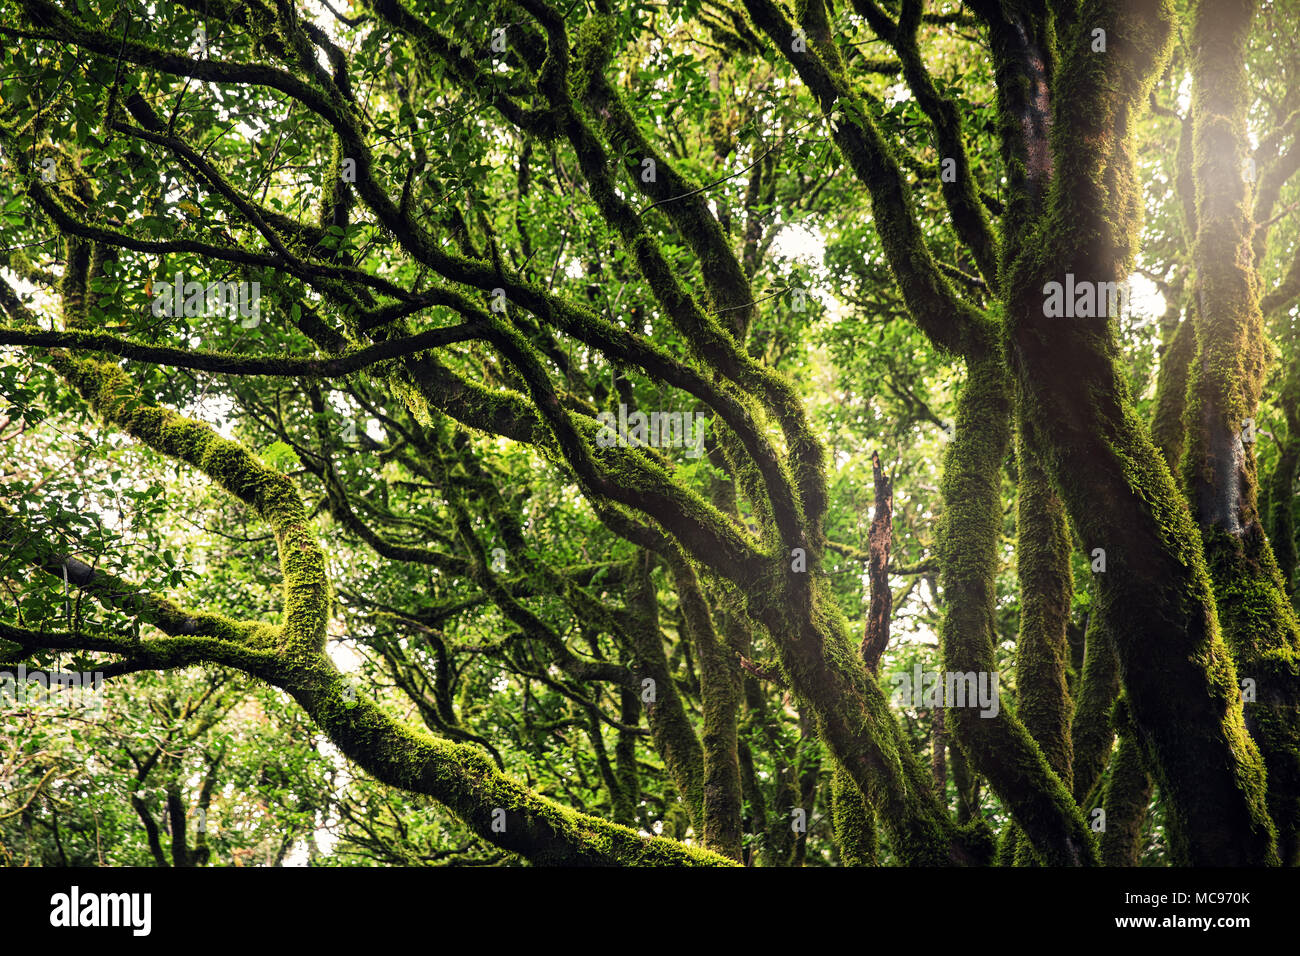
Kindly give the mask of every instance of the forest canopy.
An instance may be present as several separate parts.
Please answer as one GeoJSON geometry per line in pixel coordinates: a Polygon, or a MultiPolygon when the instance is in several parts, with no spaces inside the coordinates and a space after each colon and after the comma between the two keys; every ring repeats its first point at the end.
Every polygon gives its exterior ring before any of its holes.
{"type": "Polygon", "coordinates": [[[0,863],[8,865],[1255,866],[1300,864],[1300,660],[1296,523],[1300,438],[1300,49],[1296,0],[352,0],[0,0],[0,863]]]}

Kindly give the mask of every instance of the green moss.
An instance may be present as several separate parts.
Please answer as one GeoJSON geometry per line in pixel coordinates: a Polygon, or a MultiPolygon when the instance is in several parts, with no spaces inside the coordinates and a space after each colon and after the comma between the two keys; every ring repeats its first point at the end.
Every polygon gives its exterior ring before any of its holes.
{"type": "Polygon", "coordinates": [[[323,555],[293,482],[238,443],[218,435],[208,426],[166,409],[142,404],[125,372],[114,365],[57,356],[51,362],[104,419],[160,453],[188,463],[236,497],[248,503],[271,528],[277,539],[283,583],[282,640],[287,648],[323,649],[330,600],[323,555]]]}
{"type": "MultiPolygon", "coordinates": [[[[1121,719],[1119,743],[1111,762],[1104,800],[1105,828],[1100,837],[1102,861],[1106,866],[1135,866],[1139,864],[1143,847],[1141,839],[1153,788],[1145,766],[1145,760],[1133,726],[1121,719]]],[[[1179,839],[1172,831],[1170,839],[1179,839]]]]}
{"type": "Polygon", "coordinates": [[[605,68],[616,49],[617,25],[614,17],[606,14],[592,14],[582,21],[574,38],[570,69],[569,83],[575,100],[586,99],[593,83],[598,82],[605,68]]]}
{"type": "Polygon", "coordinates": [[[1018,865],[1021,848],[1029,846],[1022,831],[1018,826],[1012,825],[1005,829],[997,843],[994,865],[1001,867],[1010,867],[1018,865]]]}
{"type": "Polygon", "coordinates": [[[1026,727],[1045,754],[1053,770],[1067,787],[1072,785],[1073,748],[1071,734],[1071,704],[1066,677],[1069,655],[1067,636],[1073,589],[1070,565],[1071,542],[1063,505],[1023,438],[1017,442],[1018,470],[1017,509],[1017,573],[1020,590],[1020,627],[1016,650],[1018,713],[1026,727]]]}
{"type": "Polygon", "coordinates": [[[1296,481],[1300,474],[1300,361],[1293,361],[1288,370],[1276,402],[1282,408],[1287,424],[1287,434],[1281,445],[1267,484],[1267,505],[1260,508],[1265,511],[1269,543],[1273,550],[1285,591],[1292,596],[1293,607],[1297,605],[1297,540],[1295,516],[1296,481]]]}
{"type": "Polygon", "coordinates": [[[638,686],[646,678],[654,680],[655,702],[647,706],[647,718],[655,748],[660,755],[697,833],[703,833],[705,828],[705,753],[669,668],[659,624],[657,591],[650,574],[653,558],[642,552],[624,568],[624,593],[628,613],[626,624],[616,632],[627,645],[635,663],[634,678],[638,686]]]}
{"type": "Polygon", "coordinates": [[[1087,808],[1089,796],[1104,770],[1113,746],[1114,732],[1111,723],[1111,712],[1120,690],[1118,662],[1105,620],[1098,607],[1094,606],[1089,615],[1086,633],[1082,681],[1072,726],[1072,743],[1074,755],[1073,793],[1079,805],[1087,808]]]}
{"type": "Polygon", "coordinates": [[[1127,273],[1138,234],[1132,122],[1169,51],[1174,11],[1165,0],[1125,3],[1111,0],[1096,7],[1092,23],[1106,29],[1113,43],[1106,57],[1091,55],[1082,30],[1066,38],[1053,95],[1057,105],[1050,139],[1056,164],[1045,213],[1009,270],[1006,341],[1031,444],[1062,498],[1086,551],[1101,547],[1107,552],[1107,572],[1097,575],[1097,606],[1110,627],[1132,713],[1169,811],[1190,838],[1179,863],[1258,865],[1276,860],[1266,805],[1263,763],[1241,720],[1232,661],[1220,637],[1213,594],[1197,529],[1164,461],[1135,412],[1117,361],[1119,353],[1112,323],[1107,319],[1059,321],[1043,316],[1041,288],[1066,273],[1119,282],[1127,273]]]}
{"type": "Polygon", "coordinates": [[[1262,525],[1257,506],[1258,479],[1253,444],[1242,437],[1243,421],[1256,415],[1270,359],[1259,302],[1251,241],[1254,227],[1248,209],[1248,189],[1241,172],[1250,99],[1245,57],[1254,11],[1253,3],[1233,2],[1219,8],[1197,7],[1193,19],[1193,155],[1197,231],[1194,253],[1197,268],[1196,351],[1189,373],[1185,424],[1187,442],[1182,471],[1201,531],[1223,636],[1236,664],[1236,675],[1256,681],[1258,700],[1245,708],[1246,725],[1262,753],[1268,773],[1268,802],[1284,863],[1300,862],[1300,684],[1296,680],[1296,660],[1300,653],[1300,626],[1262,525]]]}
{"type": "Polygon", "coordinates": [[[831,807],[834,839],[841,865],[855,867],[877,865],[877,844],[875,823],[872,812],[850,778],[840,767],[832,773],[831,788],[831,807]]]}
{"type": "MultiPolygon", "coordinates": [[[[945,499],[939,553],[942,585],[948,607],[939,634],[946,671],[991,674],[997,670],[994,656],[997,544],[1002,524],[1001,497],[1002,464],[1010,441],[1010,404],[1005,370],[996,359],[968,363],[966,380],[959,398],[955,431],[945,459],[941,488],[945,499]]],[[[986,718],[973,708],[953,708],[949,714],[954,735],[975,768],[983,773],[1043,860],[1052,865],[1077,865],[1095,862],[1095,849],[1067,787],[1019,719],[1004,705],[996,716],[986,718]]]]}
{"type": "Polygon", "coordinates": [[[668,866],[729,865],[731,861],[704,850],[659,837],[646,838],[626,827],[569,810],[538,796],[498,771],[488,758],[469,746],[437,739],[396,722],[363,696],[353,697],[332,664],[321,654],[282,669],[272,676],[295,698],[347,756],[385,783],[432,796],[442,802],[483,838],[540,865],[668,866]],[[504,831],[494,827],[501,819],[497,811],[504,811],[504,831]]]}
{"type": "Polygon", "coordinates": [[[691,565],[678,556],[671,564],[685,628],[696,651],[700,679],[702,752],[703,756],[702,795],[702,834],[704,847],[738,861],[742,859],[742,805],[737,728],[740,687],[739,670],[734,657],[725,650],[714,627],[712,614],[700,583],[691,565]]]}
{"type": "Polygon", "coordinates": [[[1170,469],[1175,471],[1180,465],[1185,445],[1182,417],[1186,401],[1188,376],[1195,348],[1194,322],[1186,319],[1175,327],[1163,351],[1157,383],[1156,404],[1152,428],[1153,437],[1170,469]]]}
{"type": "Polygon", "coordinates": [[[951,865],[977,862],[976,852],[952,823],[934,793],[927,770],[904,737],[883,693],[849,639],[847,624],[827,581],[815,577],[815,567],[810,564],[808,573],[792,573],[787,558],[777,558],[744,590],[750,615],[766,627],[778,645],[782,669],[794,689],[814,713],[819,737],[889,833],[890,843],[901,860],[908,865],[951,865]]]}

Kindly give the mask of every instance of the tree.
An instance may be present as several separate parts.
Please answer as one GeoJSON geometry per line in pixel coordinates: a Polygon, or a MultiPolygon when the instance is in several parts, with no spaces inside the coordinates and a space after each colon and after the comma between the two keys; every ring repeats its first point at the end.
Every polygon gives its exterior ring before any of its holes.
{"type": "Polygon", "coordinates": [[[1300,633],[1294,600],[1295,375],[1270,388],[1271,333],[1295,368],[1293,320],[1300,284],[1289,206],[1298,154],[1292,54],[1276,41],[1290,7],[1247,0],[935,4],[854,0],[853,11],[764,0],[626,6],[372,1],[316,17],[293,3],[125,5],[8,3],[0,140],[9,181],[0,380],[17,433],[0,521],[11,595],[0,615],[6,662],[48,665],[58,653],[116,680],[201,666],[254,677],[289,696],[342,754],[383,786],[330,808],[365,859],[589,864],[866,863],[1087,865],[1139,859],[1152,799],[1172,863],[1252,866],[1300,859],[1300,633]],[[916,646],[891,648],[890,628],[933,624],[942,674],[995,679],[1015,643],[1008,706],[892,705],[884,688],[916,646]],[[1157,354],[1122,309],[1132,274],[1149,274],[1166,301],[1157,354]],[[402,802],[426,798],[449,810],[473,836],[436,826],[385,852],[384,827],[404,833],[402,802]],[[798,263],[779,249],[800,227],[822,237],[822,261],[798,263]],[[1267,395],[1279,418],[1265,482],[1255,455],[1267,395]],[[181,500],[214,516],[215,527],[177,528],[181,500]],[[818,394],[820,381],[861,399],[865,415],[818,394]],[[846,610],[870,607],[865,639],[852,635],[846,610]],[[330,641],[350,647],[360,669],[341,671],[330,641]],[[1139,164],[1140,148],[1174,141],[1179,147],[1139,164]],[[889,475],[870,450],[896,447],[889,475]]]}

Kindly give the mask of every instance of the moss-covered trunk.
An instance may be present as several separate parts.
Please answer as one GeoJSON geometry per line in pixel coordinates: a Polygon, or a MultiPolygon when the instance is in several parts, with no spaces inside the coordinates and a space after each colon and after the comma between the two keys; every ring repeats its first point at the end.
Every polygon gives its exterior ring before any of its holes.
{"type": "Polygon", "coordinates": [[[1029,441],[1059,492],[1087,552],[1104,551],[1105,571],[1098,574],[1098,609],[1108,622],[1134,721],[1170,809],[1189,839],[1173,846],[1174,859],[1183,864],[1256,865],[1276,860],[1272,826],[1266,809],[1264,767],[1242,719],[1235,669],[1219,634],[1214,598],[1197,528],[1161,454],[1134,410],[1119,366],[1114,324],[1109,315],[1060,317],[1044,307],[1048,282],[1122,283],[1132,256],[1140,210],[1131,133],[1134,110],[1142,104],[1172,40],[1173,10],[1164,0],[1116,1],[1097,5],[1086,31],[1077,26],[1064,40],[1056,83],[1051,137],[1055,171],[1045,215],[1018,255],[1008,281],[1007,344],[1029,441]],[[1107,54],[1098,57],[1090,47],[1094,28],[1108,33],[1107,54]]]}
{"type": "Polygon", "coordinates": [[[842,866],[877,866],[877,848],[876,827],[871,809],[849,776],[841,768],[836,768],[832,774],[830,798],[834,840],[842,866]]]}
{"type": "Polygon", "coordinates": [[[1064,508],[1037,461],[1022,440],[1017,442],[1018,470],[1017,519],[1017,573],[1020,590],[1020,622],[1016,656],[1019,713],[1026,727],[1046,756],[1048,763],[1068,788],[1072,783],[1073,749],[1071,734],[1071,705],[1066,676],[1069,654],[1067,635],[1072,594],[1071,543],[1064,508]]]}
{"type": "MultiPolygon", "coordinates": [[[[1288,416],[1291,424],[1288,438],[1280,449],[1269,479],[1267,513],[1268,535],[1283,582],[1292,598],[1293,608],[1296,604],[1297,587],[1296,583],[1297,551],[1295,511],[1295,485],[1300,473],[1300,415],[1293,414],[1288,416]]],[[[1300,371],[1295,371],[1295,375],[1300,378],[1300,371]]]]}
{"type": "MultiPolygon", "coordinates": [[[[902,862],[912,865],[965,865],[981,862],[983,851],[952,823],[932,790],[927,771],[902,734],[885,695],[849,641],[847,625],[827,582],[813,581],[809,588],[810,607],[799,608],[799,588],[755,587],[748,595],[752,613],[778,636],[782,668],[815,717],[818,733],[833,757],[863,795],[890,833],[891,843],[902,862]]],[[[783,574],[799,573],[783,565],[783,574]]]]}
{"type": "MultiPolygon", "coordinates": [[[[946,456],[941,488],[945,499],[940,552],[942,584],[947,608],[940,634],[945,669],[951,673],[975,673],[990,684],[996,674],[994,608],[996,595],[997,545],[1002,523],[1001,498],[1002,464],[1010,444],[1011,410],[1006,372],[998,359],[968,362],[967,378],[958,401],[955,431],[946,456]]],[[[1095,849],[1064,781],[1051,767],[1024,725],[1004,707],[982,709],[971,706],[951,706],[948,717],[956,739],[978,770],[985,775],[1043,860],[1052,865],[1080,865],[1095,862],[1095,849]]]]}
{"type": "Polygon", "coordinates": [[[635,678],[643,689],[641,695],[655,747],[674,782],[694,825],[702,832],[704,813],[704,758],[701,744],[670,672],[658,621],[658,600],[650,570],[654,557],[644,550],[628,566],[626,572],[626,623],[623,631],[630,643],[635,665],[635,678]]]}
{"type": "Polygon", "coordinates": [[[1156,405],[1152,423],[1153,438],[1171,471],[1177,470],[1183,455],[1185,444],[1183,417],[1186,401],[1188,374],[1195,350],[1194,320],[1188,317],[1170,329],[1167,339],[1162,345],[1161,362],[1157,378],[1156,405]]]}
{"type": "Polygon", "coordinates": [[[1195,5],[1192,22],[1193,130],[1197,231],[1194,255],[1197,269],[1196,356],[1190,369],[1185,427],[1188,443],[1183,467],[1189,495],[1201,529],[1224,637],[1236,663],[1238,676],[1255,682],[1255,701],[1247,689],[1245,708],[1247,726],[1263,754],[1268,773],[1268,806],[1278,831],[1280,855],[1286,864],[1300,861],[1300,626],[1256,508],[1258,487],[1253,427],[1266,372],[1266,350],[1251,243],[1254,230],[1245,182],[1247,90],[1245,55],[1255,0],[1216,0],[1195,5]]]}
{"type": "Polygon", "coordinates": [[[689,565],[683,560],[673,564],[673,573],[686,627],[695,650],[700,672],[700,693],[703,711],[701,732],[703,759],[702,833],[704,847],[738,861],[742,860],[742,805],[737,726],[740,689],[740,679],[734,659],[727,654],[715,629],[709,607],[698,579],[689,565]]]}
{"type": "Polygon", "coordinates": [[[1088,798],[1109,760],[1114,740],[1111,713],[1120,689],[1118,662],[1102,615],[1095,609],[1089,614],[1086,632],[1083,671],[1072,727],[1072,741],[1074,761],[1073,791],[1076,801],[1087,811],[1096,806],[1088,798]]]}
{"type": "MultiPolygon", "coordinates": [[[[1022,438],[1017,443],[1017,575],[1020,593],[1020,619],[1016,650],[1016,685],[1021,719],[1053,770],[1068,789],[1072,785],[1073,749],[1071,734],[1071,703],[1067,679],[1069,648],[1067,635],[1072,594],[1071,543],[1063,506],[1022,438]]],[[[1014,854],[1018,864],[1036,862],[1028,841],[1019,840],[1014,854]]]]}
{"type": "Polygon", "coordinates": [[[1102,862],[1108,866],[1136,866],[1140,861],[1142,846],[1142,833],[1153,788],[1144,764],[1141,749],[1131,728],[1121,729],[1119,743],[1113,758],[1104,802],[1105,826],[1100,839],[1102,862]]]}

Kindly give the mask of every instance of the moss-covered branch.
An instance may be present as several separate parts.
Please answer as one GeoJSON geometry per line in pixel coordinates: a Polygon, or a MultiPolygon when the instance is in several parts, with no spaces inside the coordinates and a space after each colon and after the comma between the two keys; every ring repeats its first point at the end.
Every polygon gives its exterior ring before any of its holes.
{"type": "Polygon", "coordinates": [[[957,297],[933,260],[917,220],[914,199],[895,156],[868,115],[867,107],[835,63],[828,64],[813,47],[798,53],[792,49],[793,25],[773,0],[746,0],[745,6],[753,22],[790,61],[815,98],[824,116],[833,117],[835,142],[853,170],[870,192],[872,212],[888,259],[913,319],[938,347],[967,357],[990,353],[994,332],[989,318],[957,297]]]}
{"type": "Polygon", "coordinates": [[[715,865],[725,859],[660,838],[643,838],[630,829],[569,811],[539,797],[502,774],[474,748],[429,737],[397,723],[373,703],[354,695],[323,650],[329,603],[324,557],[292,480],[266,466],[236,442],[217,436],[209,427],[162,408],[144,404],[120,368],[58,355],[50,360],[107,423],[125,431],[162,454],[187,462],[251,507],[275,532],[282,559],[284,621],[272,644],[254,649],[211,638],[162,638],[140,643],[130,649],[135,663],[158,670],[206,660],[236,667],[288,691],[345,754],[382,781],[432,796],[444,803],[486,840],[543,864],[715,865]]]}
{"type": "MultiPolygon", "coordinates": [[[[939,635],[946,672],[978,675],[991,685],[998,670],[994,654],[997,544],[1002,522],[1001,499],[1002,463],[1010,443],[1011,411],[1005,371],[999,361],[969,362],[966,379],[959,399],[955,432],[945,459],[941,489],[945,498],[940,554],[941,579],[947,607],[939,635]]],[[[1024,724],[1005,707],[980,709],[967,700],[964,706],[952,706],[949,716],[955,739],[1002,799],[1040,857],[1049,865],[1088,865],[1096,862],[1095,847],[1063,777],[1054,770],[1024,724]]],[[[1058,758],[1063,757],[1058,727],[1051,727],[1058,758]]],[[[1048,723],[1046,705],[1038,713],[1048,723]]],[[[1043,635],[1043,645],[1051,645],[1051,637],[1043,635]]],[[[1036,690],[1051,696],[1051,687],[1036,690]]]]}
{"type": "Polygon", "coordinates": [[[402,338],[392,339],[363,347],[352,347],[338,356],[272,356],[158,346],[119,337],[109,333],[77,329],[50,331],[33,328],[0,328],[0,345],[8,345],[101,352],[144,363],[212,372],[227,375],[254,375],[307,378],[340,378],[379,364],[450,344],[481,338],[481,327],[471,322],[444,328],[431,329],[402,338]]]}

